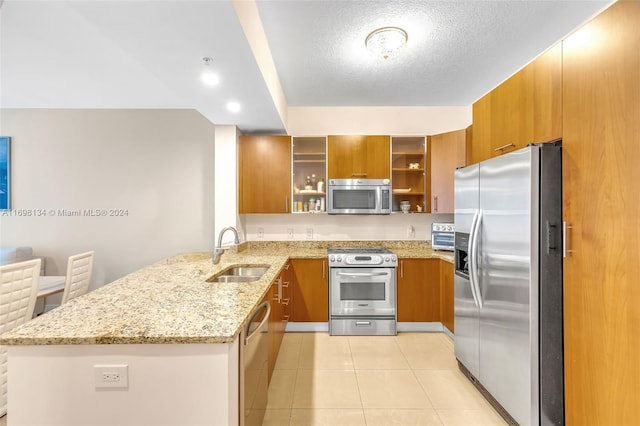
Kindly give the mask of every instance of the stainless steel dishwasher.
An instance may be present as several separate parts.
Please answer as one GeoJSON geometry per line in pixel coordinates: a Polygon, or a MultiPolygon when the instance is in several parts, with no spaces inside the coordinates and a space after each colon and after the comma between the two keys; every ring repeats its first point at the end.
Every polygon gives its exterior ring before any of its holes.
{"type": "Polygon", "coordinates": [[[268,321],[270,313],[269,301],[265,301],[253,311],[247,324],[242,333],[241,363],[240,378],[240,417],[241,425],[248,426],[258,426],[262,425],[267,404],[268,382],[268,321]]]}

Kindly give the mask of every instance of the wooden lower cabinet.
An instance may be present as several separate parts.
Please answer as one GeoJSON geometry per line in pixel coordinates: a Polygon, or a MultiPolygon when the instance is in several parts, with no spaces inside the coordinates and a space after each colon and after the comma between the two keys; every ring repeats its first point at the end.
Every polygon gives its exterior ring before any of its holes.
{"type": "Polygon", "coordinates": [[[277,358],[290,314],[290,302],[291,298],[290,289],[290,264],[287,264],[273,282],[264,300],[270,301],[271,313],[268,322],[268,377],[270,382],[274,370],[277,358]]]}
{"type": "Polygon", "coordinates": [[[328,272],[326,259],[293,259],[290,261],[292,272],[292,299],[291,320],[295,322],[328,322],[329,303],[328,272]]]}
{"type": "Polygon", "coordinates": [[[454,333],[454,265],[451,263],[440,259],[440,299],[441,303],[440,308],[441,322],[450,332],[454,333]]]}
{"type": "Polygon", "coordinates": [[[264,300],[269,301],[271,309],[270,316],[268,322],[268,380],[270,381],[274,370],[277,357],[278,345],[279,345],[277,336],[278,332],[278,326],[279,306],[277,294],[277,281],[274,281],[271,286],[264,300]]]}
{"type": "Polygon", "coordinates": [[[441,312],[439,259],[420,259],[400,258],[397,272],[397,318],[399,322],[435,322],[440,321],[441,312]]]}

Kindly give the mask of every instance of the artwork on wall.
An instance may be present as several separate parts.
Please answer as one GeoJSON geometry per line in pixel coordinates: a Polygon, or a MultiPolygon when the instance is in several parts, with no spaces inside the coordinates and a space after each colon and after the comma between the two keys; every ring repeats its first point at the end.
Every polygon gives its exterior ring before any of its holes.
{"type": "Polygon", "coordinates": [[[0,137],[0,210],[6,210],[10,209],[10,137],[0,137]]]}

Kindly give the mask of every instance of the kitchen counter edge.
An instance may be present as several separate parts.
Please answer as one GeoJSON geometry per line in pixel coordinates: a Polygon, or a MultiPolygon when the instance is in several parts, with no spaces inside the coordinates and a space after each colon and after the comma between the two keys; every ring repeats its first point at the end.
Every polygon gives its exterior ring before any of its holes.
{"type": "MultiPolygon", "coordinates": [[[[243,243],[239,247],[224,254],[220,264],[213,266],[209,252],[183,253],[152,264],[69,302],[0,336],[0,345],[77,345],[106,344],[204,344],[233,342],[245,325],[251,312],[258,306],[281,271],[290,259],[326,259],[326,245],[335,246],[339,243],[321,245],[257,244],[243,243]],[[207,279],[230,267],[248,264],[262,264],[271,266],[260,280],[249,283],[208,283],[207,279]]],[[[377,242],[395,252],[399,258],[436,258],[453,263],[453,253],[433,250],[426,244],[391,243],[377,242]]],[[[350,242],[350,246],[360,246],[363,242],[350,242]]]]}

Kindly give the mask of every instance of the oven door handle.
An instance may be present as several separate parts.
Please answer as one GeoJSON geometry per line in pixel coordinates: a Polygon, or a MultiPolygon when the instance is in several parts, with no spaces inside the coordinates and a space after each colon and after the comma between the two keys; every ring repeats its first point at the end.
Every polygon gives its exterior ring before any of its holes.
{"type": "Polygon", "coordinates": [[[389,275],[389,272],[359,273],[355,272],[351,273],[338,272],[337,275],[342,276],[366,277],[381,276],[389,275]]]}

